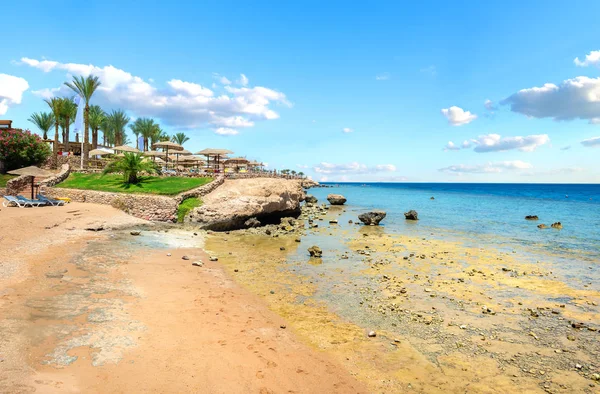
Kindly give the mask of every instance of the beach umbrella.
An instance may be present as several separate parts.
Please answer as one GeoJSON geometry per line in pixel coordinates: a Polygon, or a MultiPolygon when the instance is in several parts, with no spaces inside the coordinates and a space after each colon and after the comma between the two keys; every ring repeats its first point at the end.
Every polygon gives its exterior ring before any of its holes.
{"type": "Polygon", "coordinates": [[[127,145],[121,145],[123,146],[118,146],[113,148],[114,151],[117,152],[126,152],[137,153],[141,153],[141,151],[139,149],[131,147],[127,145]]]}
{"type": "Polygon", "coordinates": [[[101,149],[96,149],[89,151],[89,156],[102,156],[112,154],[113,152],[107,150],[101,149]]]}
{"type": "Polygon", "coordinates": [[[169,150],[178,151],[184,150],[183,149],[181,145],[174,142],[168,141],[160,141],[155,143],[151,146],[154,148],[163,148],[165,151],[166,156],[168,156],[169,150]]]}
{"type": "Polygon", "coordinates": [[[53,173],[35,166],[31,166],[7,172],[10,174],[22,176],[21,175],[32,176],[31,183],[31,198],[34,199],[34,181],[36,177],[42,178],[46,178],[51,176],[55,174],[53,173]]]}
{"type": "Polygon", "coordinates": [[[155,151],[146,151],[142,153],[144,154],[142,155],[152,157],[155,162],[157,161],[156,159],[161,157],[165,157],[166,156],[165,152],[155,151]]]}
{"type": "Polygon", "coordinates": [[[216,165],[218,169],[220,158],[228,154],[232,154],[235,153],[229,150],[225,149],[208,148],[196,153],[197,154],[207,156],[207,166],[210,159],[211,155],[212,156],[216,158],[216,165]]]}

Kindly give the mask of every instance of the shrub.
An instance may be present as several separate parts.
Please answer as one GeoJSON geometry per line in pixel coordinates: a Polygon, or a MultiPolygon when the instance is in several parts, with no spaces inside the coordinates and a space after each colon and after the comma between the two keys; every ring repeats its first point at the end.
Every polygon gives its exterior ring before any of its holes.
{"type": "MultiPolygon", "coordinates": [[[[7,171],[33,165],[38,165],[44,162],[51,154],[51,149],[38,135],[32,134],[29,130],[13,129],[0,129],[0,162],[4,163],[4,171],[7,171]]],[[[0,170],[2,170],[2,165],[0,165],[0,170]]]]}
{"type": "Polygon", "coordinates": [[[185,216],[193,209],[202,205],[202,201],[198,198],[194,197],[190,197],[181,202],[181,203],[178,208],[177,212],[178,220],[179,223],[183,223],[185,216]]]}

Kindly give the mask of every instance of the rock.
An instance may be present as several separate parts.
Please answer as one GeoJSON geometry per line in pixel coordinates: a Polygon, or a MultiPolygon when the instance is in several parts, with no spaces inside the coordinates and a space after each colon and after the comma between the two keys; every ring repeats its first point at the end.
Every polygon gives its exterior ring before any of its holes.
{"type": "Polygon", "coordinates": [[[138,236],[142,233],[139,231],[130,231],[130,235],[134,236],[138,236]]]}
{"type": "Polygon", "coordinates": [[[376,335],[377,335],[375,331],[371,331],[368,333],[368,337],[376,337],[376,335]]]}
{"type": "Polygon", "coordinates": [[[313,187],[319,187],[320,185],[319,183],[310,179],[303,179],[301,182],[301,186],[305,189],[309,189],[313,187]]]}
{"type": "Polygon", "coordinates": [[[359,220],[365,224],[366,225],[379,225],[379,224],[386,216],[386,211],[377,210],[376,211],[372,211],[361,214],[358,216],[359,220]]]}
{"type": "Polygon", "coordinates": [[[167,255],[169,258],[172,254],[171,253],[167,253],[167,255]]]}
{"type": "Polygon", "coordinates": [[[96,232],[104,230],[103,224],[101,223],[89,223],[84,229],[87,231],[92,231],[96,232]]]}
{"type": "Polygon", "coordinates": [[[430,196],[430,200],[434,200],[436,199],[432,196],[431,198],[430,196]]]}
{"type": "Polygon", "coordinates": [[[562,229],[563,227],[561,223],[562,222],[556,222],[552,224],[551,223],[551,227],[557,229],[562,229]]]}
{"type": "Polygon", "coordinates": [[[214,256],[212,256],[208,259],[212,262],[214,262],[218,261],[218,258],[214,256]]]}
{"type": "Polygon", "coordinates": [[[252,228],[259,227],[261,226],[261,222],[254,217],[252,217],[244,222],[244,226],[247,228],[252,228]]]}
{"type": "Polygon", "coordinates": [[[318,203],[318,199],[315,196],[311,195],[306,195],[305,199],[303,200],[307,203],[312,204],[316,204],[318,203]]]}
{"type": "Polygon", "coordinates": [[[409,211],[405,213],[404,213],[406,221],[407,220],[418,220],[418,214],[416,211],[412,210],[409,211]]]}
{"type": "Polygon", "coordinates": [[[228,180],[222,185],[203,197],[203,205],[192,210],[185,218],[185,222],[197,225],[203,229],[219,231],[225,231],[245,228],[245,222],[252,218],[261,222],[270,221],[283,217],[296,216],[300,214],[300,201],[304,199],[304,192],[299,181],[273,178],[250,178],[242,179],[228,180]]]}
{"type": "Polygon", "coordinates": [[[280,247],[281,252],[282,251],[285,251],[287,249],[284,247],[280,247]]]}
{"type": "Polygon", "coordinates": [[[338,220],[333,219],[328,222],[331,224],[338,224],[338,220]]]}
{"type": "Polygon", "coordinates": [[[349,219],[348,224],[353,224],[353,222],[354,221],[350,220],[349,219]]]}
{"type": "Polygon", "coordinates": [[[347,200],[343,195],[335,194],[329,194],[327,197],[327,199],[331,205],[344,205],[347,200]]]}
{"type": "Polygon", "coordinates": [[[296,238],[295,241],[295,242],[300,243],[301,241],[301,239],[300,238],[296,238]]]}
{"type": "Polygon", "coordinates": [[[316,258],[322,257],[322,250],[317,246],[313,246],[307,249],[311,257],[318,257],[316,258]]]}
{"type": "Polygon", "coordinates": [[[286,325],[285,324],[281,324],[280,327],[282,329],[286,329],[286,325]]]}
{"type": "Polygon", "coordinates": [[[544,229],[548,228],[548,226],[544,224],[539,224],[537,227],[540,229],[544,229]]]}
{"type": "Polygon", "coordinates": [[[200,261],[196,262],[194,262],[193,261],[192,266],[202,267],[203,265],[204,264],[200,261]]]}
{"type": "Polygon", "coordinates": [[[182,256],[182,260],[187,260],[185,261],[189,260],[189,257],[187,255],[183,255],[185,256],[182,256]]]}
{"type": "Polygon", "coordinates": [[[537,220],[539,219],[537,215],[528,215],[524,217],[526,218],[524,219],[529,220],[537,220]]]}

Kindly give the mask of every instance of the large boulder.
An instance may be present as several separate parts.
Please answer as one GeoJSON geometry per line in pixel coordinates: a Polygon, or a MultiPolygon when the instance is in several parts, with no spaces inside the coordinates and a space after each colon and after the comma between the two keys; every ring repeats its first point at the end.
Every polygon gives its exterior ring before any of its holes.
{"type": "Polygon", "coordinates": [[[385,211],[375,210],[377,211],[372,211],[360,214],[358,217],[360,221],[364,223],[366,225],[377,225],[386,217],[386,213],[385,211]]]}
{"type": "Polygon", "coordinates": [[[306,195],[306,196],[304,201],[308,204],[308,203],[312,204],[316,204],[318,203],[318,199],[314,196],[312,195],[306,195]]]}
{"type": "Polygon", "coordinates": [[[406,221],[407,220],[418,220],[418,214],[416,211],[412,210],[409,211],[405,213],[404,213],[406,221]]]}
{"type": "Polygon", "coordinates": [[[312,187],[319,187],[319,183],[311,179],[306,178],[308,179],[303,179],[301,182],[301,186],[305,189],[309,189],[312,187]]]}
{"type": "Polygon", "coordinates": [[[329,194],[327,197],[327,199],[331,205],[344,205],[347,200],[343,195],[337,194],[329,194]]]}
{"type": "Polygon", "coordinates": [[[253,217],[262,224],[279,222],[279,218],[292,216],[297,217],[300,212],[300,203],[304,198],[304,192],[299,181],[273,178],[251,178],[247,179],[228,180],[222,185],[204,197],[202,206],[194,209],[185,218],[186,223],[196,224],[203,229],[218,231],[225,231],[246,228],[246,222],[253,217]]]}

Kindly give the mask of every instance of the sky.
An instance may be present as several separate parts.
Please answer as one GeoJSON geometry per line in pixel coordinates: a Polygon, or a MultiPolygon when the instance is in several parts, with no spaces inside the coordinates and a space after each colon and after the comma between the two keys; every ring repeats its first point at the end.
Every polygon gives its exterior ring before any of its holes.
{"type": "Polygon", "coordinates": [[[44,98],[71,94],[64,84],[76,75],[98,75],[102,84],[91,101],[107,110],[124,109],[132,119],[151,116],[170,134],[183,131],[192,139],[184,147],[194,152],[207,148],[225,148],[274,168],[300,171],[318,181],[400,182],[600,182],[600,23],[600,1],[467,1],[456,3],[441,1],[402,2],[394,1],[353,2],[331,1],[274,2],[258,1],[145,2],[143,8],[131,1],[64,1],[59,2],[37,1],[9,2],[0,6],[4,15],[0,50],[0,119],[12,119],[15,126],[38,132],[28,119],[33,112],[48,111],[44,98]]]}

